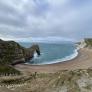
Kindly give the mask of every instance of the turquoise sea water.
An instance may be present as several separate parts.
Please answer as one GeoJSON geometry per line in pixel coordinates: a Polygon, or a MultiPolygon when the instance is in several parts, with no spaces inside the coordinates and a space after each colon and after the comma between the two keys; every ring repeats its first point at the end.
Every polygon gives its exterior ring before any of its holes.
{"type": "MultiPolygon", "coordinates": [[[[72,59],[77,56],[78,53],[74,44],[72,43],[64,43],[60,44],[54,43],[50,44],[52,43],[36,43],[39,45],[41,52],[41,56],[39,57],[38,58],[36,54],[34,54],[34,58],[27,63],[37,65],[49,64],[61,62],[66,61],[72,59]]],[[[33,43],[20,43],[22,46],[26,47],[30,47],[33,43]]]]}

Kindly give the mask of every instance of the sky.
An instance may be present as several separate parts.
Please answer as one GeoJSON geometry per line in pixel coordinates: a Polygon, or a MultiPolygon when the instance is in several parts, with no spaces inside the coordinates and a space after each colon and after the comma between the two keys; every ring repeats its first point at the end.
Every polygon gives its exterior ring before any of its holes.
{"type": "Polygon", "coordinates": [[[6,40],[13,40],[24,41],[39,40],[37,41],[51,40],[51,42],[54,38],[56,40],[71,41],[80,40],[84,38],[91,38],[92,36],[92,0],[0,0],[0,38],[6,40]]]}

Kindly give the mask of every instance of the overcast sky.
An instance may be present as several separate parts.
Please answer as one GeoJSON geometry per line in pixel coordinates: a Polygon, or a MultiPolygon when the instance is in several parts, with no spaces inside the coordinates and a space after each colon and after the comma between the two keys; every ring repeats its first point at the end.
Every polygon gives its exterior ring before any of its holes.
{"type": "Polygon", "coordinates": [[[43,38],[47,40],[48,39],[56,39],[56,38],[60,40],[78,40],[83,38],[92,37],[92,0],[0,0],[0,38],[5,39],[12,39],[16,40],[20,39],[20,40],[24,39],[25,40],[35,38],[39,38],[40,41],[43,38]]]}

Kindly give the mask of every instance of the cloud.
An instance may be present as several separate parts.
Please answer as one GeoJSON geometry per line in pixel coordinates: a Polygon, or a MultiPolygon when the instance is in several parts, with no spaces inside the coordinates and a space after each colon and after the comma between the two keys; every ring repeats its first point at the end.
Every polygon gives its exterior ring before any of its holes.
{"type": "Polygon", "coordinates": [[[7,0],[0,0],[0,38],[7,39],[14,39],[15,41],[16,37],[18,39],[28,39],[31,37],[35,37],[39,38],[39,37],[43,38],[44,37],[58,37],[65,38],[66,41],[67,37],[69,39],[81,39],[87,37],[92,37],[92,16],[92,11],[91,13],[92,7],[92,1],[90,0],[89,1],[85,0],[8,0],[8,2],[5,1],[7,0]]]}
{"type": "Polygon", "coordinates": [[[14,40],[18,42],[31,42],[36,43],[37,42],[42,43],[40,42],[45,43],[61,43],[65,41],[68,42],[75,42],[77,40],[69,39],[70,38],[57,37],[53,36],[55,37],[48,37],[50,36],[46,37],[42,38],[44,37],[36,37],[22,38],[15,38],[11,37],[7,39],[5,38],[2,39],[5,40],[14,40]]]}

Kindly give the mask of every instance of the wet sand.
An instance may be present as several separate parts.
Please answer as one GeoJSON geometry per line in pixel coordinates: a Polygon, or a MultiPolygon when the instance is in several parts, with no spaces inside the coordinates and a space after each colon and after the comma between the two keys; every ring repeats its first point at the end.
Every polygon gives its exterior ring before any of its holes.
{"type": "Polygon", "coordinates": [[[83,48],[78,51],[79,53],[77,57],[71,60],[66,61],[58,63],[47,65],[32,65],[24,64],[16,65],[15,68],[25,73],[29,74],[33,72],[44,73],[42,72],[47,73],[52,73],[62,70],[68,70],[83,69],[87,69],[92,67],[92,50],[85,48],[83,48]]]}

